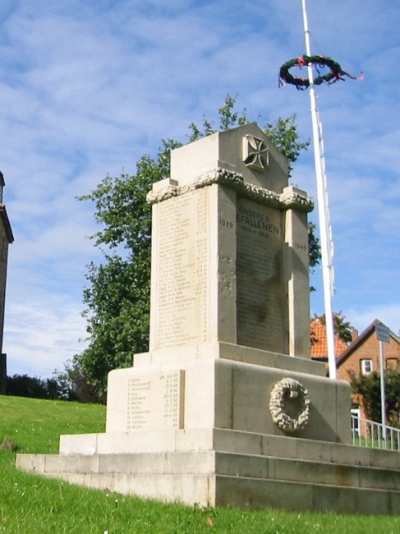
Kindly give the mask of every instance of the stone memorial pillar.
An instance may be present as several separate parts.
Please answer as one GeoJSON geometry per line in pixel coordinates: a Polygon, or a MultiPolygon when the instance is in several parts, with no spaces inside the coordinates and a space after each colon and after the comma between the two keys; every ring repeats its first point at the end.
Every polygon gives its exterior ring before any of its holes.
{"type": "Polygon", "coordinates": [[[301,430],[302,437],[332,441],[348,439],[347,418],[338,420],[335,414],[337,402],[348,402],[348,389],[326,379],[324,366],[310,360],[310,324],[307,214],[314,206],[304,191],[288,185],[288,169],[286,159],[254,123],[233,129],[215,134],[171,152],[171,176],[155,184],[148,196],[153,212],[152,245],[150,349],[148,353],[134,355],[134,368],[112,371],[109,376],[107,422],[107,432],[116,432],[209,429],[216,428],[284,435],[286,426],[277,423],[269,405],[273,389],[277,382],[290,377],[312,394],[312,410],[316,415],[308,418],[301,430]]]}
{"type": "Polygon", "coordinates": [[[312,209],[312,203],[303,191],[287,186],[286,160],[270,144],[254,124],[245,129],[254,133],[243,135],[240,129],[216,134],[172,153],[171,179],[163,180],[154,186],[148,198],[153,205],[152,284],[150,350],[155,351],[166,348],[220,341],[310,358],[307,212],[312,209]],[[238,150],[232,153],[233,142],[238,150]],[[197,162],[193,170],[191,161],[197,162]],[[224,141],[229,136],[229,144],[224,141]]]}

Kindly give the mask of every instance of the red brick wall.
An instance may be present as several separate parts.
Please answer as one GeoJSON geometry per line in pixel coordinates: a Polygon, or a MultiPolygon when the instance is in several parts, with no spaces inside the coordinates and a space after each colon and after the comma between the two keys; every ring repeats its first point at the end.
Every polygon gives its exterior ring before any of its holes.
{"type": "MultiPolygon", "coordinates": [[[[373,363],[373,371],[380,371],[380,361],[379,342],[373,329],[370,334],[364,339],[344,362],[337,368],[337,378],[350,382],[349,371],[353,372],[358,376],[361,372],[361,359],[371,359],[373,363]]],[[[399,364],[400,362],[400,345],[396,340],[391,337],[390,339],[390,343],[383,343],[384,357],[386,370],[386,360],[391,360],[392,364],[395,358],[399,364]]],[[[351,401],[355,404],[359,405],[361,401],[354,395],[351,401]]],[[[361,412],[361,417],[366,417],[360,405],[361,412]]]]}
{"type": "MultiPolygon", "coordinates": [[[[353,371],[357,376],[361,371],[361,359],[371,359],[373,363],[373,371],[380,371],[379,354],[379,342],[376,337],[375,330],[372,330],[371,334],[363,340],[350,356],[340,366],[337,371],[338,378],[350,382],[348,371],[353,371]]],[[[385,369],[386,367],[386,359],[397,359],[400,363],[400,345],[396,340],[391,337],[390,339],[390,343],[383,343],[385,362],[385,369]]]]}

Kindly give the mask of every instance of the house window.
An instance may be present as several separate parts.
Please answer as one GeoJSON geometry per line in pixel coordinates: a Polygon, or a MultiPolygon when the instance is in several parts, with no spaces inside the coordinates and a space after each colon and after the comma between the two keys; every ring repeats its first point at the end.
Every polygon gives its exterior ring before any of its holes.
{"type": "Polygon", "coordinates": [[[360,419],[361,417],[361,412],[359,408],[353,408],[352,406],[351,411],[351,422],[352,434],[353,438],[359,438],[361,435],[360,423],[361,423],[360,419]]]}
{"type": "Polygon", "coordinates": [[[386,369],[397,369],[398,363],[398,362],[397,358],[388,358],[386,361],[386,369]]]}
{"type": "Polygon", "coordinates": [[[364,359],[362,360],[361,361],[361,372],[363,375],[367,375],[371,373],[373,370],[373,363],[371,359],[364,359]]]}

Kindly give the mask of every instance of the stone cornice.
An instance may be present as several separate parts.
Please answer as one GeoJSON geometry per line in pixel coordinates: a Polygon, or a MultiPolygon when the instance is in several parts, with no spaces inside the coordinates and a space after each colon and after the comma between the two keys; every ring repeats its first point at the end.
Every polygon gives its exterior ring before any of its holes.
{"type": "Polygon", "coordinates": [[[158,203],[173,197],[185,194],[191,191],[215,184],[221,184],[232,188],[236,190],[243,196],[261,203],[281,210],[294,209],[299,211],[308,212],[312,211],[314,206],[313,201],[300,191],[293,188],[289,188],[281,194],[272,191],[259,186],[254,185],[244,181],[242,175],[222,168],[218,168],[202,174],[197,180],[188,185],[181,186],[174,184],[172,179],[168,184],[163,187],[162,182],[158,182],[157,187],[147,194],[147,201],[151,204],[158,203]]]}
{"type": "Polygon", "coordinates": [[[308,197],[304,192],[295,188],[288,187],[286,191],[284,190],[280,197],[281,202],[285,205],[285,209],[294,209],[305,212],[311,212],[314,208],[314,204],[313,200],[308,197]]]}

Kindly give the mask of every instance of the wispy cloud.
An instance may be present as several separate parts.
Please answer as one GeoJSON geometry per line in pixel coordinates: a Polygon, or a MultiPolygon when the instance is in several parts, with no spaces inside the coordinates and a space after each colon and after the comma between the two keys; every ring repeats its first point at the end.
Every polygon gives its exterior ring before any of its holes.
{"type": "MultiPolygon", "coordinates": [[[[5,344],[4,349],[9,355],[9,371],[46,376],[81,349],[79,338],[85,338],[84,322],[80,315],[86,263],[100,258],[86,237],[95,231],[90,204],[76,201],[76,196],[89,192],[106,174],[117,175],[123,170],[134,173],[136,160],[144,153],[155,152],[162,138],[185,139],[189,122],[201,122],[203,114],[212,118],[228,92],[239,97],[238,104],[252,119],[284,117],[296,112],[302,137],[311,136],[308,94],[289,87],[278,89],[278,69],[283,62],[304,53],[301,2],[253,0],[247,3],[238,0],[202,1],[178,0],[172,3],[161,0],[131,2],[127,0],[3,1],[0,7],[0,167],[6,178],[5,200],[16,239],[10,250],[5,344]]],[[[395,71],[400,45],[398,34],[400,11],[394,3],[366,0],[308,1],[313,53],[330,55],[353,75],[365,70],[365,81],[348,81],[320,88],[318,102],[324,128],[332,222],[335,241],[337,294],[333,305],[361,330],[377,316],[395,330],[399,327],[399,271],[398,267],[400,182],[400,132],[395,71]]],[[[292,181],[316,196],[312,152],[300,157],[292,181]]],[[[313,296],[313,311],[322,312],[322,289],[313,296]]]]}

